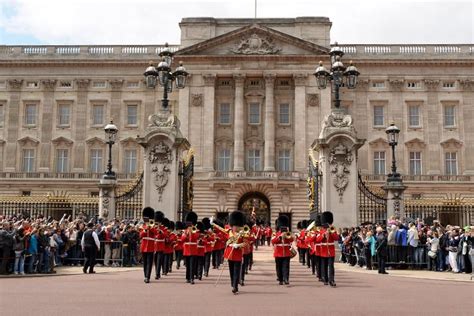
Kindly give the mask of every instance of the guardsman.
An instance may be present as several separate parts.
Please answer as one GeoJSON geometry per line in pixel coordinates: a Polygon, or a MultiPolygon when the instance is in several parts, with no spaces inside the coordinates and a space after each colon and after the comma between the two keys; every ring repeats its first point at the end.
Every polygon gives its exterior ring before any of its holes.
{"type": "MultiPolygon", "coordinates": [[[[212,261],[213,269],[218,269],[221,264],[222,264],[223,260],[223,252],[226,247],[226,242],[228,238],[228,234],[222,231],[215,227],[214,228],[215,240],[214,244],[214,248],[212,254],[212,261]]],[[[214,220],[214,224],[218,226],[223,227],[222,223],[218,220],[214,220]]]]}
{"type": "MultiPolygon", "coordinates": [[[[160,211],[156,211],[154,219],[155,221],[155,230],[156,228],[155,243],[154,261],[155,269],[155,278],[156,280],[160,279],[161,275],[161,270],[163,265],[164,259],[165,240],[167,237],[167,230],[163,223],[165,219],[164,213],[160,211]]],[[[165,220],[169,221],[168,219],[165,220]]]]}
{"type": "Polygon", "coordinates": [[[183,251],[184,241],[180,239],[183,236],[185,227],[184,223],[180,221],[177,221],[175,227],[176,225],[176,241],[174,245],[174,249],[176,260],[176,269],[179,270],[181,265],[181,261],[183,260],[183,251]]]}
{"type": "Polygon", "coordinates": [[[144,282],[149,284],[151,275],[155,248],[155,239],[156,231],[153,223],[149,222],[154,220],[154,215],[155,211],[150,207],[145,207],[143,210],[143,219],[144,223],[140,230],[140,237],[141,241],[140,246],[140,250],[142,254],[144,277],[145,277],[144,282]]]}
{"type": "Polygon", "coordinates": [[[183,250],[183,254],[185,258],[186,272],[186,282],[189,283],[194,284],[194,277],[196,273],[197,269],[197,245],[199,238],[200,234],[196,227],[198,217],[195,212],[191,211],[186,216],[185,221],[186,229],[184,233],[181,238],[184,243],[183,250]]]}
{"type": "Polygon", "coordinates": [[[240,285],[243,286],[245,285],[245,274],[248,274],[248,271],[250,268],[252,258],[253,246],[255,239],[250,228],[253,223],[249,222],[248,222],[246,226],[244,226],[244,229],[242,235],[243,241],[243,245],[242,249],[243,253],[243,260],[240,277],[240,285]]]}
{"type": "Polygon", "coordinates": [[[270,246],[271,242],[271,240],[273,233],[272,229],[269,223],[267,223],[267,225],[265,229],[265,236],[267,243],[268,246],[270,246]]]}
{"type": "Polygon", "coordinates": [[[211,261],[211,257],[213,252],[215,241],[215,235],[212,231],[212,227],[209,218],[203,218],[202,222],[203,222],[205,234],[205,245],[204,266],[204,273],[203,273],[206,278],[207,276],[208,278],[211,261]]]}
{"type": "Polygon", "coordinates": [[[243,242],[242,233],[243,227],[245,223],[245,216],[242,212],[238,211],[233,211],[229,216],[229,223],[231,228],[224,253],[224,258],[228,260],[229,271],[231,280],[232,292],[237,295],[238,291],[238,286],[240,277],[243,254],[242,247],[244,246],[243,242]]]}
{"type": "Polygon", "coordinates": [[[296,235],[296,245],[298,250],[299,262],[303,265],[307,264],[306,263],[306,254],[307,250],[306,243],[305,230],[303,227],[303,221],[299,221],[297,224],[298,233],[296,235]]]}
{"type": "Polygon", "coordinates": [[[199,237],[197,245],[197,264],[196,277],[200,280],[202,280],[202,278],[204,267],[205,254],[206,242],[206,236],[204,228],[204,224],[200,221],[201,222],[198,222],[196,226],[198,231],[199,231],[199,237]]]}
{"type": "Polygon", "coordinates": [[[334,243],[338,241],[338,234],[336,230],[332,225],[333,221],[333,214],[330,212],[323,212],[321,216],[322,228],[317,236],[316,240],[320,243],[320,250],[322,274],[322,278],[325,285],[329,285],[332,287],[336,287],[335,278],[334,262],[335,258],[335,247],[334,243]]]}
{"type": "Polygon", "coordinates": [[[315,232],[314,239],[314,257],[313,257],[315,264],[316,270],[316,274],[318,281],[323,282],[322,273],[322,263],[323,263],[321,258],[322,242],[318,240],[318,236],[321,230],[321,214],[317,214],[317,215],[314,228],[315,232]]]}
{"type": "Polygon", "coordinates": [[[172,272],[173,255],[174,249],[174,244],[176,243],[177,237],[176,233],[174,231],[175,227],[175,223],[172,221],[168,221],[166,227],[168,232],[168,236],[165,240],[165,245],[163,253],[164,254],[163,267],[163,275],[167,275],[167,274],[172,272]]]}
{"type": "Polygon", "coordinates": [[[274,247],[274,256],[276,264],[277,273],[277,277],[280,285],[284,284],[289,285],[290,260],[292,256],[291,249],[292,244],[294,239],[289,229],[289,218],[284,215],[280,215],[277,220],[277,231],[275,235],[271,241],[274,247]]]}

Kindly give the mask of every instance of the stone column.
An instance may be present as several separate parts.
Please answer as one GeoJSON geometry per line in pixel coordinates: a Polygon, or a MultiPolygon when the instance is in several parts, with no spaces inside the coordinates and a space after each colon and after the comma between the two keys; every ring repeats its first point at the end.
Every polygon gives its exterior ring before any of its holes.
{"type": "Polygon", "coordinates": [[[295,126],[295,137],[294,160],[295,171],[305,172],[307,168],[307,157],[308,147],[306,143],[306,82],[307,76],[303,74],[294,74],[295,92],[295,120],[294,118],[295,126]]]}
{"type": "MultiPolygon", "coordinates": [[[[119,129],[124,126],[122,116],[122,109],[123,105],[122,98],[122,88],[124,80],[113,79],[109,82],[112,89],[111,94],[110,119],[106,118],[105,123],[106,124],[111,120],[113,120],[119,129]]],[[[121,145],[119,141],[117,146],[112,146],[112,163],[117,169],[120,165],[119,163],[121,156],[121,152],[120,154],[121,145]]]]}
{"type": "Polygon", "coordinates": [[[89,80],[85,79],[76,80],[77,94],[77,106],[72,108],[71,110],[73,114],[74,122],[73,131],[74,129],[74,151],[73,172],[82,172],[86,170],[85,156],[86,148],[85,143],[87,131],[87,106],[88,108],[87,100],[88,92],[89,80]]]}
{"type": "Polygon", "coordinates": [[[406,188],[403,184],[402,180],[398,181],[392,181],[385,184],[383,188],[386,192],[387,202],[387,220],[390,220],[392,216],[402,219],[406,218],[405,217],[403,198],[403,193],[406,188]]]}
{"type": "MultiPolygon", "coordinates": [[[[467,134],[468,135],[473,135],[470,137],[471,141],[474,134],[474,124],[470,124],[474,121],[474,107],[472,106],[474,103],[474,81],[466,79],[460,81],[462,89],[462,111],[458,111],[458,117],[462,115],[464,123],[464,127],[462,135],[460,131],[459,135],[460,139],[468,138],[467,134]]],[[[459,169],[459,174],[474,175],[474,159],[471,158],[474,157],[474,146],[470,145],[468,141],[464,146],[464,154],[462,154],[463,150],[459,150],[458,156],[459,155],[458,161],[459,169]]]]}
{"type": "Polygon", "coordinates": [[[245,75],[238,74],[234,76],[235,85],[234,120],[234,171],[244,171],[244,159],[245,155],[244,138],[244,124],[245,120],[244,103],[244,87],[245,75]]]}
{"type": "Polygon", "coordinates": [[[116,217],[115,206],[116,205],[115,200],[115,195],[116,179],[107,178],[103,177],[105,178],[100,179],[99,188],[99,218],[106,220],[112,219],[116,217]]]}
{"type": "Polygon", "coordinates": [[[178,116],[182,124],[181,128],[182,134],[183,132],[184,137],[189,137],[189,112],[190,112],[189,108],[191,104],[190,103],[190,90],[189,86],[190,82],[190,76],[189,74],[187,80],[187,84],[184,88],[179,90],[178,116]]]}
{"type": "MultiPolygon", "coordinates": [[[[7,157],[16,157],[17,153],[17,143],[19,132],[19,128],[23,122],[20,122],[20,107],[20,97],[23,80],[12,79],[8,81],[8,85],[10,94],[10,98],[8,114],[8,118],[5,119],[6,136],[5,155],[7,157]]],[[[17,159],[5,159],[5,171],[14,172],[17,161],[17,159]]],[[[21,169],[21,163],[20,166],[21,169]]]]}
{"type": "MultiPolygon", "coordinates": [[[[42,123],[38,122],[38,126],[40,129],[40,152],[38,157],[40,158],[39,171],[49,171],[55,168],[51,164],[51,159],[52,147],[51,143],[53,127],[56,125],[55,118],[53,117],[54,95],[54,91],[56,83],[56,80],[42,80],[41,83],[43,87],[43,95],[44,95],[42,111],[42,123]]],[[[54,158],[54,152],[53,155],[54,158]]]]}
{"type": "Polygon", "coordinates": [[[275,126],[274,93],[274,88],[275,74],[265,74],[265,114],[264,137],[264,171],[275,171],[275,126]]]}
{"type": "Polygon", "coordinates": [[[202,167],[204,171],[214,171],[214,140],[215,114],[215,84],[216,74],[207,74],[203,76],[204,84],[204,105],[203,120],[204,126],[203,143],[203,157],[205,157],[202,162],[202,167]]]}
{"type": "Polygon", "coordinates": [[[427,96],[427,103],[428,115],[427,120],[428,124],[424,127],[427,131],[427,156],[422,156],[423,163],[428,167],[422,171],[427,174],[431,174],[435,175],[443,173],[441,163],[439,157],[442,157],[440,144],[443,126],[443,122],[439,120],[439,103],[437,90],[439,85],[439,80],[424,80],[425,86],[428,91],[427,96]]]}

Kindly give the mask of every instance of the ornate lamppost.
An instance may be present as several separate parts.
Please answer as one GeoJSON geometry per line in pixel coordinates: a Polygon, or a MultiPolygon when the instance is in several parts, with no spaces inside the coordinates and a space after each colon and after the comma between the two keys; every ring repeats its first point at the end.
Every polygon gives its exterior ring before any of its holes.
{"type": "Polygon", "coordinates": [[[172,92],[174,82],[177,89],[181,89],[185,87],[187,75],[189,74],[180,62],[178,67],[172,73],[171,65],[173,61],[173,53],[169,49],[167,44],[165,44],[165,49],[158,54],[162,59],[156,68],[151,61],[144,74],[147,88],[156,88],[157,83],[163,87],[163,93],[162,106],[163,110],[167,110],[169,103],[168,94],[172,92]]]}
{"type": "Polygon", "coordinates": [[[341,103],[339,90],[343,85],[350,89],[356,88],[357,84],[357,79],[360,74],[355,66],[350,61],[350,65],[346,68],[341,60],[344,53],[340,47],[338,46],[336,41],[336,45],[330,51],[331,67],[329,72],[324,66],[321,60],[314,74],[316,78],[318,87],[320,89],[324,89],[327,87],[328,81],[333,83],[334,95],[334,105],[336,109],[339,109],[341,103]]]}
{"type": "Polygon", "coordinates": [[[389,127],[387,127],[385,131],[387,135],[388,144],[391,146],[392,150],[392,160],[391,173],[388,174],[387,182],[401,181],[401,176],[397,171],[396,159],[395,148],[397,146],[399,137],[400,129],[393,123],[391,123],[389,127]]]}
{"type": "Polygon", "coordinates": [[[105,126],[104,129],[106,136],[107,141],[106,144],[108,144],[109,150],[107,169],[104,175],[104,178],[109,179],[114,179],[116,178],[115,173],[112,169],[112,146],[115,142],[117,133],[118,133],[118,129],[114,123],[113,125],[113,121],[109,121],[111,122],[105,126]]]}

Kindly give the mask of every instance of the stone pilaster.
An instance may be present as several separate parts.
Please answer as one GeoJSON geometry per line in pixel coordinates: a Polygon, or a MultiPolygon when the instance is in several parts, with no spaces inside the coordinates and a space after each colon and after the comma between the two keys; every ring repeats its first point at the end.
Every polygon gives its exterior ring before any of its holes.
{"type": "MultiPolygon", "coordinates": [[[[127,118],[125,116],[125,121],[122,117],[123,102],[122,101],[122,88],[124,80],[114,79],[109,81],[111,88],[111,97],[110,112],[110,117],[105,116],[105,124],[113,120],[119,129],[124,126],[127,118]]],[[[116,169],[119,165],[120,152],[120,146],[112,146],[112,164],[116,169]]]]}
{"type": "Polygon", "coordinates": [[[210,171],[214,171],[214,146],[215,108],[215,84],[216,74],[207,74],[203,76],[204,84],[204,115],[203,120],[204,124],[203,147],[203,156],[206,157],[203,161],[202,168],[203,166],[203,170],[210,171]]]}
{"type": "Polygon", "coordinates": [[[428,174],[442,174],[442,166],[439,157],[441,158],[440,137],[444,123],[439,121],[439,108],[440,110],[438,95],[439,80],[425,80],[425,85],[427,92],[427,113],[428,113],[426,130],[427,139],[424,141],[428,144],[426,154],[426,156],[422,157],[422,165],[428,166],[421,172],[428,174]]]}
{"type": "MultiPolygon", "coordinates": [[[[402,145],[407,140],[403,137],[407,134],[402,131],[406,131],[406,118],[404,118],[402,109],[404,107],[402,95],[403,95],[403,88],[405,84],[404,79],[400,78],[394,78],[389,80],[390,89],[392,94],[391,104],[396,105],[389,108],[393,110],[393,112],[389,114],[388,109],[385,109],[385,124],[388,126],[391,120],[394,119],[396,124],[401,130],[399,141],[399,146],[396,147],[396,153],[397,165],[400,173],[408,173],[405,168],[406,164],[405,164],[407,153],[404,145],[402,145]]],[[[385,161],[389,167],[391,163],[391,157],[390,160],[385,161]]],[[[372,107],[369,111],[373,111],[372,107]]],[[[389,156],[387,151],[386,155],[389,156]]]]}
{"type": "Polygon", "coordinates": [[[244,86],[245,76],[240,74],[234,75],[235,87],[235,99],[234,103],[235,107],[234,116],[234,171],[244,171],[244,159],[245,155],[244,148],[244,124],[245,120],[244,107],[244,86]]]}
{"type": "Polygon", "coordinates": [[[305,172],[307,168],[307,152],[309,147],[306,143],[306,83],[307,75],[301,74],[294,75],[295,91],[295,112],[295,120],[294,118],[295,126],[295,137],[294,160],[295,171],[305,172]]]}
{"type": "Polygon", "coordinates": [[[182,131],[184,137],[189,137],[189,114],[190,112],[189,107],[191,106],[190,101],[190,83],[191,75],[188,75],[187,80],[187,84],[184,88],[179,90],[178,116],[182,124],[181,127],[181,133],[182,131]]]}
{"type": "Polygon", "coordinates": [[[88,94],[88,89],[90,80],[86,79],[80,79],[76,80],[77,94],[77,105],[72,108],[73,117],[74,121],[73,130],[75,143],[74,146],[74,160],[72,165],[73,167],[73,171],[81,172],[86,170],[85,158],[86,148],[85,143],[87,132],[87,110],[88,106],[87,102],[88,94]]]}
{"type": "MultiPolygon", "coordinates": [[[[459,134],[462,138],[466,140],[464,147],[464,154],[460,165],[459,170],[463,172],[463,174],[470,175],[474,175],[474,159],[471,158],[474,157],[474,147],[471,142],[473,141],[474,137],[474,124],[470,124],[474,121],[474,80],[464,79],[459,81],[462,89],[462,113],[461,112],[457,115],[462,115],[464,123],[464,130],[459,134]],[[463,164],[465,170],[461,170],[463,164]]],[[[458,154],[461,155],[462,151],[461,149],[458,154]]]]}
{"type": "MultiPolygon", "coordinates": [[[[20,125],[21,127],[20,116],[21,118],[20,111],[21,106],[20,103],[21,88],[22,86],[23,80],[14,79],[8,81],[8,85],[10,94],[10,98],[8,114],[8,119],[5,119],[5,126],[7,130],[5,149],[5,153],[6,157],[16,157],[17,151],[17,142],[20,125]]],[[[5,164],[5,171],[15,171],[16,159],[6,159],[5,164]]]]}
{"type": "Polygon", "coordinates": [[[43,89],[42,121],[37,123],[39,129],[40,127],[40,152],[38,156],[39,160],[39,165],[40,171],[48,171],[55,168],[50,165],[51,161],[52,148],[51,143],[53,127],[56,125],[55,118],[53,117],[54,97],[54,89],[56,84],[56,80],[42,80],[41,82],[43,89]]]}
{"type": "Polygon", "coordinates": [[[264,137],[264,171],[275,171],[275,119],[274,96],[274,90],[275,74],[265,74],[265,114],[264,137]]]}

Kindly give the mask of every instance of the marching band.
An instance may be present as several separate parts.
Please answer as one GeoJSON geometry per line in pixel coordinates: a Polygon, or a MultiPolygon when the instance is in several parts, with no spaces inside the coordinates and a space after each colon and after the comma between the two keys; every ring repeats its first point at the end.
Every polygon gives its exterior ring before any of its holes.
{"type": "Polygon", "coordinates": [[[273,246],[273,255],[275,262],[277,281],[281,285],[290,283],[290,263],[292,258],[299,254],[299,262],[304,266],[311,267],[312,275],[316,274],[317,279],[325,284],[336,288],[334,267],[335,251],[334,243],[338,241],[339,236],[333,225],[333,215],[330,211],[317,215],[314,221],[304,220],[297,224],[298,232],[294,234],[290,230],[290,220],[286,215],[280,215],[277,219],[274,233],[269,225],[264,227],[262,222],[257,220],[251,215],[248,219],[245,214],[239,211],[232,212],[229,216],[228,226],[218,220],[203,218],[200,222],[196,213],[191,211],[186,215],[185,222],[173,222],[166,218],[162,212],[156,211],[146,206],[143,210],[143,224],[140,230],[141,243],[140,248],[143,260],[144,282],[149,284],[153,265],[155,269],[155,279],[159,280],[162,276],[172,272],[172,263],[176,260],[176,269],[180,270],[182,260],[186,270],[186,283],[195,284],[196,279],[201,280],[209,275],[210,267],[220,270],[216,285],[219,281],[225,269],[223,265],[227,263],[231,282],[232,293],[237,294],[240,286],[245,286],[245,277],[252,269],[254,249],[266,243],[273,246]],[[292,247],[296,243],[297,251],[292,247]]]}

